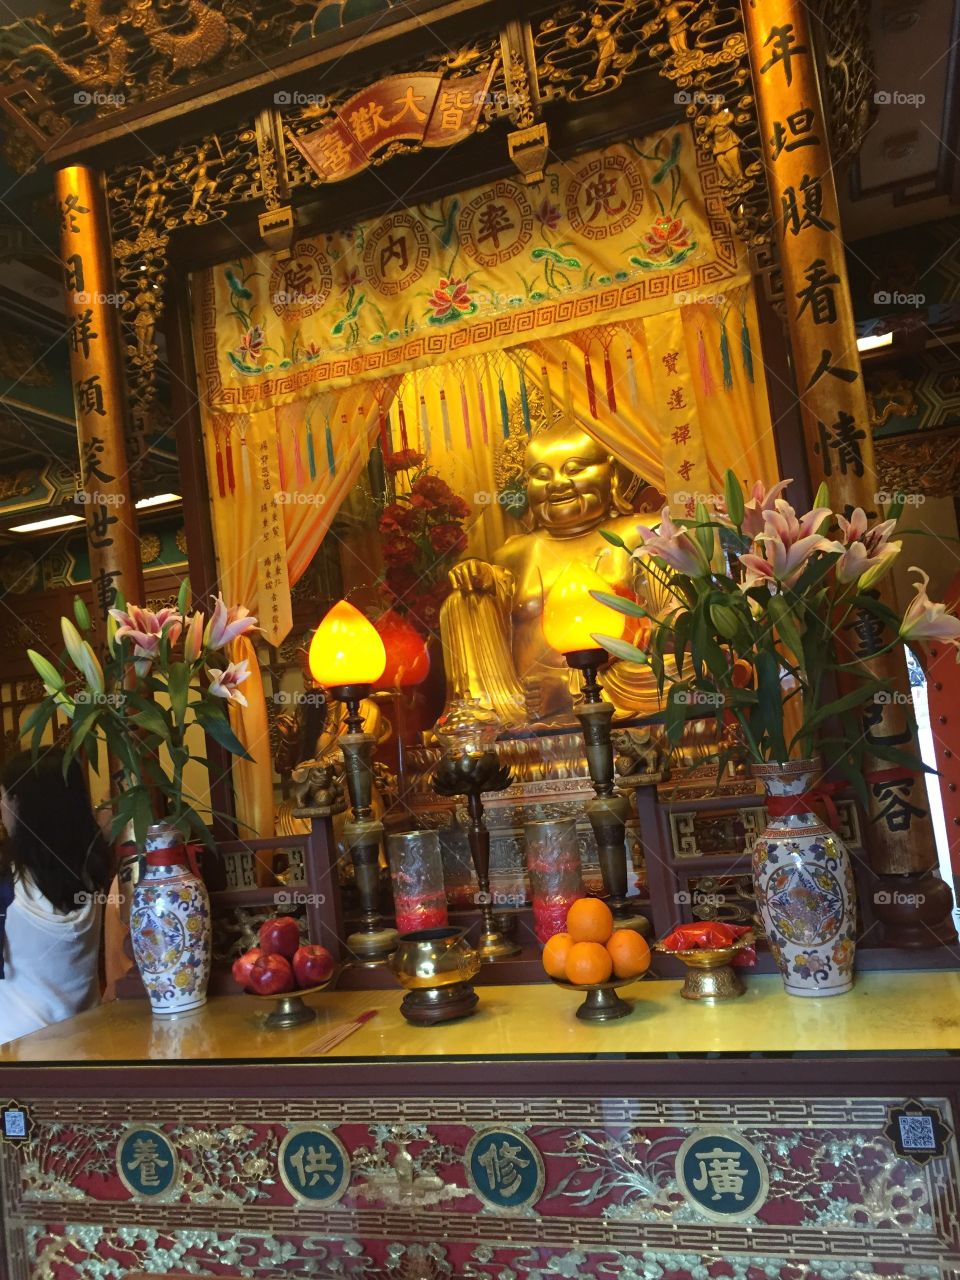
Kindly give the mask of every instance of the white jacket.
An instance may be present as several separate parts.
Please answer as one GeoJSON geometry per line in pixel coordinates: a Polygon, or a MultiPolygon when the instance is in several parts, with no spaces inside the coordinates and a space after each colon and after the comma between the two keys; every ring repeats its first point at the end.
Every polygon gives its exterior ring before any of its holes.
{"type": "Polygon", "coordinates": [[[16,878],[13,899],[7,910],[4,949],[4,978],[0,982],[0,1043],[15,1039],[96,1005],[99,1001],[98,952],[100,937],[100,906],[91,893],[89,900],[67,914],[58,913],[29,877],[16,878]]]}

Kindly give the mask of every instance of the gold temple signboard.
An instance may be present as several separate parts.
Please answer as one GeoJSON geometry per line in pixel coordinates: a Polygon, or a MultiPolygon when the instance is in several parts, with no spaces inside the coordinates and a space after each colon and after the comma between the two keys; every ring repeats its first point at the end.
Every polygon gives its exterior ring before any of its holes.
{"type": "Polygon", "coordinates": [[[446,147],[461,141],[476,131],[496,66],[494,61],[480,72],[451,81],[438,72],[389,76],[359,91],[337,109],[332,120],[313,132],[290,138],[323,181],[338,181],[357,174],[370,165],[377,154],[397,142],[414,142],[423,147],[446,147]]]}

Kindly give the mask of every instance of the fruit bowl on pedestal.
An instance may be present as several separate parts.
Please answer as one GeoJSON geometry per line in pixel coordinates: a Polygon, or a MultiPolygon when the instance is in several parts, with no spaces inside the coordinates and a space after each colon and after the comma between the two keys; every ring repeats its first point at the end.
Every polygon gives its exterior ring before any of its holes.
{"type": "Polygon", "coordinates": [[[619,1019],[632,1013],[632,1006],[616,994],[618,990],[640,980],[645,975],[641,974],[634,977],[620,979],[612,978],[604,982],[595,984],[578,984],[551,977],[551,981],[556,986],[586,995],[586,998],[576,1011],[576,1018],[590,1022],[604,1022],[619,1019]]]}
{"type": "Polygon", "coordinates": [[[338,965],[325,982],[310,987],[273,994],[262,995],[254,992],[246,992],[256,1000],[270,1002],[276,1006],[264,1021],[264,1026],[270,1029],[289,1028],[305,1024],[315,1019],[317,1015],[316,1010],[304,1003],[303,997],[327,989],[335,983],[342,966],[338,965]]]}

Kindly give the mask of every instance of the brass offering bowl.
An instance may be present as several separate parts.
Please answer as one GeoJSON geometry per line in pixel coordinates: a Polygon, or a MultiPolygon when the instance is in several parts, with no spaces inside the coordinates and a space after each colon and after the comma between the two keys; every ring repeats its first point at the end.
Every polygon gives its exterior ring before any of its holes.
{"type": "Polygon", "coordinates": [[[606,1022],[624,1017],[632,1013],[632,1006],[617,995],[617,989],[630,985],[645,976],[641,974],[636,977],[625,979],[611,979],[603,983],[587,985],[576,984],[555,978],[550,978],[554,985],[569,990],[585,994],[586,998],[576,1011],[576,1018],[590,1022],[606,1022]]]}
{"type": "Polygon", "coordinates": [[[465,942],[465,932],[455,926],[410,932],[399,936],[397,948],[386,962],[408,992],[401,1003],[401,1013],[411,1024],[428,1026],[473,1014],[479,999],[470,982],[480,970],[480,956],[465,942]]]}
{"type": "Polygon", "coordinates": [[[269,1029],[286,1029],[306,1024],[314,1020],[317,1015],[316,1010],[304,1003],[302,997],[329,988],[336,980],[342,966],[337,965],[326,982],[311,987],[273,995],[260,995],[249,991],[256,999],[273,1003],[276,1007],[265,1019],[264,1026],[269,1029]]]}
{"type": "Polygon", "coordinates": [[[753,944],[755,940],[753,933],[746,933],[729,946],[714,948],[695,948],[673,951],[657,943],[654,949],[666,955],[677,956],[687,968],[684,984],[680,992],[681,998],[713,1004],[723,1000],[737,998],[745,993],[745,986],[732,964],[733,957],[742,949],[753,944]]]}

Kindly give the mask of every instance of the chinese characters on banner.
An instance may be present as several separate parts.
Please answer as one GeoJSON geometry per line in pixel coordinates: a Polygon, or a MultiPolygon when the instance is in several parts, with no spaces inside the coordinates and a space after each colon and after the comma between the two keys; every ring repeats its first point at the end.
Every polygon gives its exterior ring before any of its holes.
{"type": "Polygon", "coordinates": [[[710,505],[710,485],[705,448],[687,354],[680,310],[676,308],[661,319],[656,347],[650,346],[649,357],[655,406],[660,424],[665,475],[664,492],[674,517],[694,517],[697,500],[710,505]]]}
{"type": "Polygon", "coordinates": [[[120,364],[117,309],[121,298],[115,291],[109,261],[109,237],[102,196],[92,171],[82,166],[71,166],[57,171],[56,184],[68,327],[67,338],[78,428],[81,476],[77,497],[85,514],[93,596],[93,615],[102,637],[108,611],[121,590],[128,601],[142,599],[139,545],[124,444],[124,391],[120,364]]]}
{"type": "Polygon", "coordinates": [[[392,75],[358,92],[338,109],[335,121],[292,140],[317,174],[326,181],[340,181],[361,171],[369,165],[374,155],[392,142],[411,141],[425,147],[445,147],[460,141],[475,132],[494,71],[493,63],[478,73],[448,81],[440,74],[392,75]]]}
{"type": "Polygon", "coordinates": [[[268,643],[276,647],[292,628],[292,610],[282,503],[277,500],[282,488],[279,480],[276,439],[255,437],[252,444],[254,471],[253,479],[257,505],[257,610],[263,635],[268,643]]]}
{"type": "MultiPolygon", "coordinates": [[[[771,197],[775,210],[789,326],[809,462],[814,484],[826,479],[836,511],[861,507],[875,516],[877,482],[867,400],[861,372],[836,194],[806,10],[799,0],[754,0],[744,11],[771,197]]],[[[871,789],[871,847],[874,869],[881,873],[907,873],[937,864],[924,783],[921,776],[874,759],[867,774],[871,789]]],[[[909,705],[907,673],[901,655],[872,658],[879,644],[869,618],[856,618],[850,632],[851,655],[869,663],[872,673],[897,685],[908,695],[903,704],[896,698],[874,706],[864,723],[868,742],[915,750],[915,733],[904,707],[909,705]]]]}

